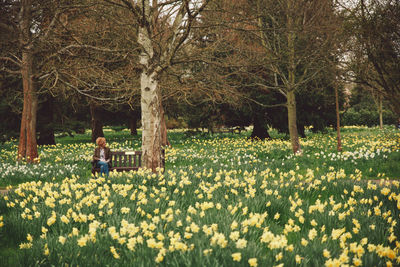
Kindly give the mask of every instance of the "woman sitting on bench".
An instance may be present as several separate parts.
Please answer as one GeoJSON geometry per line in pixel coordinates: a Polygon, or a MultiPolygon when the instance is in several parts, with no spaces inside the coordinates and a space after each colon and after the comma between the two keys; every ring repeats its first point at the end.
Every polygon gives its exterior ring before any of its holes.
{"type": "Polygon", "coordinates": [[[106,145],[106,139],[103,137],[98,137],[96,140],[96,144],[99,146],[95,148],[93,158],[97,167],[100,168],[100,176],[103,176],[103,172],[108,178],[109,174],[109,164],[111,156],[110,151],[110,150],[106,145]]]}

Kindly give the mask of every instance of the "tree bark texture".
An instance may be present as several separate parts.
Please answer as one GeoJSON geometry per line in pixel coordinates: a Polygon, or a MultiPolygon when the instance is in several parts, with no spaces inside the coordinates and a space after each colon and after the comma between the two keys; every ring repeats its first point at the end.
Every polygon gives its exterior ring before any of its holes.
{"type": "Polygon", "coordinates": [[[143,167],[150,169],[156,173],[158,168],[164,168],[161,150],[162,145],[161,126],[162,114],[160,110],[161,94],[157,78],[157,68],[152,63],[154,55],[154,51],[150,32],[147,24],[151,21],[150,14],[150,1],[147,0],[138,2],[139,7],[142,11],[143,18],[141,24],[139,25],[138,42],[141,46],[142,50],[139,56],[139,60],[142,67],[142,71],[140,80],[141,88],[141,111],[142,133],[142,153],[143,167]]]}
{"type": "Polygon", "coordinates": [[[164,168],[161,151],[162,140],[161,131],[161,126],[160,97],[158,82],[155,78],[155,73],[148,74],[145,70],[141,76],[141,100],[142,122],[142,152],[143,166],[156,172],[158,168],[164,168]]]}
{"type": "Polygon", "coordinates": [[[103,128],[103,124],[101,120],[101,112],[99,108],[93,103],[90,104],[91,122],[92,131],[91,138],[92,142],[96,142],[96,139],[99,137],[104,137],[103,128]]]}
{"type": "Polygon", "coordinates": [[[23,107],[21,122],[20,134],[18,150],[18,158],[21,159],[25,158],[27,162],[34,162],[38,156],[36,136],[37,103],[37,94],[35,89],[33,63],[33,47],[30,29],[31,13],[31,0],[24,0],[21,4],[21,20],[20,25],[21,31],[20,40],[20,44],[22,48],[22,65],[21,70],[23,89],[24,102],[23,107]]]}

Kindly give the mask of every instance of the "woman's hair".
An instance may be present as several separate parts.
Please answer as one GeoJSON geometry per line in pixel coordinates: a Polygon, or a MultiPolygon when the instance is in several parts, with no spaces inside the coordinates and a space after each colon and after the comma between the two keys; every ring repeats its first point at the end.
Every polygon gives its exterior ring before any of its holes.
{"type": "Polygon", "coordinates": [[[98,145],[103,144],[107,141],[106,140],[104,137],[98,137],[96,140],[96,144],[98,145]]]}

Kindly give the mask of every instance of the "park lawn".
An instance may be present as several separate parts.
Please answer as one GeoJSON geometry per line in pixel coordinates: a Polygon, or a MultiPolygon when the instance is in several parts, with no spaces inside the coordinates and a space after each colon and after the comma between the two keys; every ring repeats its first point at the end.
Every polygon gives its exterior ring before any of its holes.
{"type": "MultiPolygon", "coordinates": [[[[289,142],[281,134],[271,131],[274,140],[252,141],[247,139],[248,134],[188,135],[183,131],[171,132],[169,136],[173,147],[166,150],[166,171],[157,175],[145,171],[111,174],[109,180],[90,177],[90,160],[94,145],[90,143],[88,135],[58,138],[59,145],[40,148],[40,164],[34,165],[15,164],[16,143],[10,142],[3,145],[1,163],[3,170],[0,175],[1,185],[13,184],[16,189],[0,200],[0,243],[3,248],[0,254],[10,266],[42,265],[69,266],[152,266],[156,264],[179,266],[280,266],[338,266],[342,265],[367,266],[383,266],[400,264],[399,222],[400,206],[400,150],[399,133],[387,127],[383,130],[359,127],[343,128],[343,153],[336,153],[335,133],[331,131],[326,134],[312,134],[301,140],[303,153],[300,157],[292,155],[289,142]],[[378,182],[382,177],[390,182],[378,182]]],[[[111,149],[139,150],[140,137],[130,137],[127,131],[110,131],[105,133],[111,149]]]]}

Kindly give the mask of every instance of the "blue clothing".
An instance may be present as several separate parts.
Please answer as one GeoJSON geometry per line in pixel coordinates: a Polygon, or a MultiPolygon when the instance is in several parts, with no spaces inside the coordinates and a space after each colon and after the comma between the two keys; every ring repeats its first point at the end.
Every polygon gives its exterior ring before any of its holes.
{"type": "Polygon", "coordinates": [[[100,176],[104,176],[102,174],[104,173],[106,176],[107,178],[109,175],[109,166],[107,162],[99,161],[97,163],[97,167],[101,168],[100,169],[100,176]]]}

